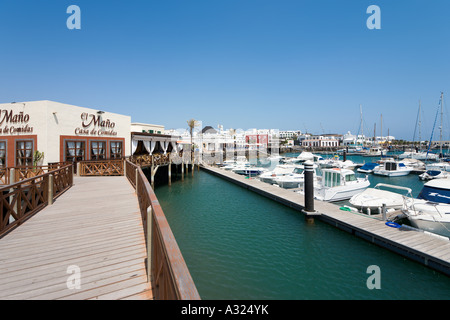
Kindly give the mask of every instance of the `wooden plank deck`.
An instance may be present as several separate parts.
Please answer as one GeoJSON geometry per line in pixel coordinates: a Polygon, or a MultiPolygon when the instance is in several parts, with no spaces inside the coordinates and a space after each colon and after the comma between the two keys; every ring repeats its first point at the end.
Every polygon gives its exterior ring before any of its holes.
{"type": "Polygon", "coordinates": [[[0,240],[0,299],[42,299],[153,299],[151,286],[147,281],[145,261],[146,257],[146,245],[138,202],[133,188],[123,175],[113,177],[74,177],[74,186],[56,200],[54,204],[47,207],[0,240]],[[80,271],[80,288],[69,289],[67,282],[73,274],[68,272],[69,266],[77,266],[80,271]]]}
{"type": "MultiPolygon", "coordinates": [[[[340,210],[336,204],[314,200],[314,206],[316,218],[335,226],[380,246],[384,247],[404,256],[444,273],[450,276],[450,241],[435,236],[405,228],[393,228],[385,225],[385,222],[368,215],[352,213],[347,211],[340,210]]],[[[236,184],[295,209],[303,212],[304,204],[304,196],[291,190],[280,188],[261,181],[255,178],[249,179],[244,176],[236,174],[232,172],[217,168],[208,166],[202,166],[202,169],[236,184]]]]}

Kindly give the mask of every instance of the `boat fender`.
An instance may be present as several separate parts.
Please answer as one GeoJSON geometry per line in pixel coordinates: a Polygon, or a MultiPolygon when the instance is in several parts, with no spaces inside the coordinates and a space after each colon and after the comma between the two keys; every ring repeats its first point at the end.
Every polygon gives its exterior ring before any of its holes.
{"type": "Polygon", "coordinates": [[[385,224],[390,227],[396,228],[400,228],[402,226],[399,224],[391,221],[387,221],[385,224]]]}

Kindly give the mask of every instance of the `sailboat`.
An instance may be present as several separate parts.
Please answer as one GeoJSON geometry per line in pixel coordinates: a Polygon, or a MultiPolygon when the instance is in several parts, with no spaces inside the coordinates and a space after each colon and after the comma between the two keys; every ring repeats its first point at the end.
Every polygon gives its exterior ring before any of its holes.
{"type": "MultiPolygon", "coordinates": [[[[437,160],[439,155],[435,154],[426,152],[420,150],[420,148],[415,150],[412,146],[409,151],[405,151],[401,154],[399,155],[399,159],[403,159],[430,160],[437,160]]],[[[419,128],[419,145],[421,145],[421,102],[419,99],[419,106],[418,113],[416,119],[416,127],[414,131],[413,140],[413,145],[415,142],[416,129],[419,128]]]]}
{"type": "MultiPolygon", "coordinates": [[[[441,161],[435,163],[429,164],[426,165],[426,170],[438,170],[450,172],[450,163],[441,160],[441,161]]],[[[442,155],[442,136],[443,106],[443,92],[441,92],[440,103],[440,151],[440,155],[442,155]]],[[[429,147],[427,153],[430,156],[429,151],[431,147],[431,140],[433,139],[430,139],[429,147]]],[[[437,118],[437,113],[436,116],[437,118]]]]}

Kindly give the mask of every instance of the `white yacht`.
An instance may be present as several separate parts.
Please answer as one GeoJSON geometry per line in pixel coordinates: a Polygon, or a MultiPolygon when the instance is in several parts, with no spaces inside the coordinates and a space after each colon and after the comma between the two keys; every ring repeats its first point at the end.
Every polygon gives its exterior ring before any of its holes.
{"type": "Polygon", "coordinates": [[[258,176],[263,173],[267,171],[267,169],[259,167],[255,167],[246,165],[242,166],[238,166],[235,168],[230,170],[233,170],[231,171],[237,174],[249,176],[258,176]]]}
{"type": "Polygon", "coordinates": [[[429,164],[426,165],[426,170],[438,170],[450,172],[450,163],[448,162],[440,161],[442,162],[438,162],[429,164]]]}
{"type": "Polygon", "coordinates": [[[408,219],[413,226],[422,230],[434,233],[446,237],[450,237],[450,179],[436,179],[425,183],[423,188],[419,194],[418,199],[414,199],[414,203],[408,208],[410,209],[404,211],[407,215],[408,219]]]}
{"type": "Polygon", "coordinates": [[[350,199],[354,195],[360,193],[370,186],[370,182],[367,177],[363,178],[357,178],[354,171],[346,169],[341,169],[336,168],[332,169],[322,169],[322,177],[318,186],[314,188],[315,197],[319,200],[330,202],[350,199]]]}
{"type": "Polygon", "coordinates": [[[426,170],[425,172],[419,175],[419,178],[422,180],[442,179],[450,178],[450,172],[439,170],[426,170]]]}
{"type": "Polygon", "coordinates": [[[387,151],[380,147],[371,147],[363,156],[371,157],[375,157],[380,156],[387,153],[387,151]]]}
{"type": "Polygon", "coordinates": [[[296,164],[303,164],[304,162],[309,160],[315,163],[317,163],[321,160],[323,160],[323,158],[319,155],[314,155],[313,153],[304,151],[303,152],[299,154],[300,155],[294,158],[292,157],[283,159],[285,163],[296,164]]]}
{"type": "Polygon", "coordinates": [[[407,159],[426,160],[438,160],[438,155],[434,153],[428,153],[424,151],[405,151],[404,153],[399,155],[399,159],[407,159]]]}
{"type": "Polygon", "coordinates": [[[424,200],[415,200],[413,205],[409,208],[408,213],[408,219],[411,224],[415,227],[419,229],[447,237],[450,237],[450,204],[446,204],[429,202],[424,200]]]}
{"type": "MultiPolygon", "coordinates": [[[[304,182],[304,169],[302,168],[296,168],[292,173],[282,176],[275,178],[274,180],[280,187],[285,188],[300,188],[303,186],[304,182]]],[[[320,177],[320,170],[316,165],[314,169],[315,170],[314,175],[314,183],[316,184],[318,180],[318,177],[320,177]]]]}
{"type": "Polygon", "coordinates": [[[383,203],[386,207],[386,210],[406,209],[412,200],[412,190],[409,188],[387,184],[381,183],[372,188],[368,188],[362,192],[353,196],[349,200],[350,204],[361,211],[365,211],[369,214],[374,213],[381,213],[382,211],[383,203]],[[395,192],[382,189],[381,188],[395,189],[398,190],[405,191],[406,195],[395,192]]]}
{"type": "Polygon", "coordinates": [[[248,167],[251,165],[245,156],[239,156],[234,160],[226,160],[223,162],[223,166],[220,168],[227,170],[231,170],[240,167],[248,167]]]}
{"type": "Polygon", "coordinates": [[[278,177],[274,180],[276,184],[283,188],[299,188],[304,182],[304,175],[303,173],[304,169],[297,168],[292,173],[282,176],[278,177]]]}
{"type": "Polygon", "coordinates": [[[386,176],[391,177],[404,176],[409,174],[413,169],[413,168],[407,166],[402,162],[397,161],[393,160],[386,160],[382,162],[380,166],[374,168],[373,173],[373,174],[386,176]]]}
{"type": "Polygon", "coordinates": [[[322,169],[323,168],[335,168],[348,169],[353,170],[356,166],[356,165],[353,161],[349,160],[344,161],[340,160],[338,156],[333,157],[335,158],[323,159],[319,160],[318,162],[322,169]]]}
{"type": "Polygon", "coordinates": [[[366,163],[361,167],[357,169],[358,172],[365,173],[373,173],[374,168],[380,165],[379,163],[375,163],[369,162],[371,163],[366,163]]]}
{"type": "Polygon", "coordinates": [[[296,168],[298,168],[302,169],[303,167],[302,165],[284,164],[278,164],[272,171],[268,171],[263,173],[259,176],[259,179],[264,182],[273,184],[274,183],[276,178],[287,175],[293,173],[296,168]]]}

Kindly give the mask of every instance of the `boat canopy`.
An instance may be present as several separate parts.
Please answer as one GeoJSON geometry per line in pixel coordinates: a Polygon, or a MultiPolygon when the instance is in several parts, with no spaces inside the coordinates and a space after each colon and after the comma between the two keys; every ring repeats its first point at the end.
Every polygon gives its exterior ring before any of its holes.
{"type": "Polygon", "coordinates": [[[433,202],[450,204],[450,189],[440,188],[430,185],[425,184],[423,188],[418,196],[418,199],[422,199],[433,202]]]}
{"type": "Polygon", "coordinates": [[[365,163],[361,168],[361,169],[366,170],[372,170],[376,167],[380,165],[377,163],[365,163]]]}

